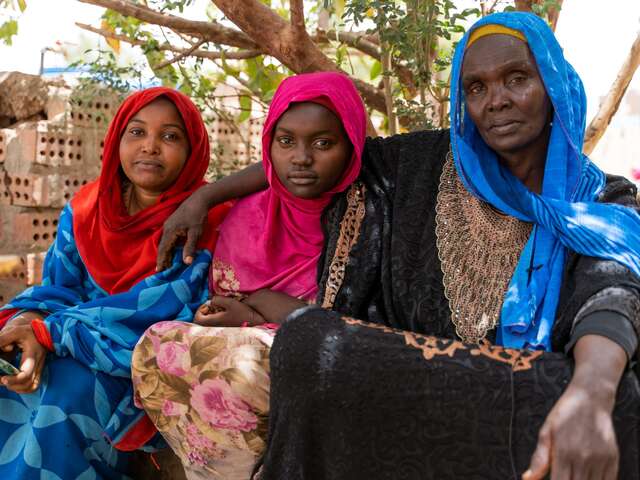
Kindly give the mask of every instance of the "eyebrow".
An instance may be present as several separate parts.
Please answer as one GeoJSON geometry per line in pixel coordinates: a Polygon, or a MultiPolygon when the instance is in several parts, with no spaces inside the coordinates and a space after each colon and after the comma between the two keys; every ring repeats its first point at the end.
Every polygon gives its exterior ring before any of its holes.
{"type": "MultiPolygon", "coordinates": [[[[531,66],[524,61],[519,59],[508,61],[499,67],[500,70],[509,70],[513,69],[520,70],[531,70],[531,66]]],[[[480,76],[479,72],[482,71],[479,67],[477,70],[465,75],[463,72],[462,77],[462,81],[466,82],[478,80],[480,76]]]]}
{"type": "MultiPolygon", "coordinates": [[[[164,126],[162,127],[172,127],[177,128],[184,132],[186,130],[185,129],[182,125],[178,124],[171,123],[167,123],[162,125],[164,126]]],[[[147,125],[146,124],[146,122],[138,118],[134,117],[128,122],[130,123],[135,122],[139,123],[147,125]]]]}
{"type": "MultiPolygon", "coordinates": [[[[315,132],[313,132],[313,135],[317,135],[334,134],[334,132],[328,129],[326,129],[321,131],[315,132]]],[[[294,132],[286,128],[279,126],[276,128],[276,132],[279,131],[290,134],[293,134],[294,132]]]]}

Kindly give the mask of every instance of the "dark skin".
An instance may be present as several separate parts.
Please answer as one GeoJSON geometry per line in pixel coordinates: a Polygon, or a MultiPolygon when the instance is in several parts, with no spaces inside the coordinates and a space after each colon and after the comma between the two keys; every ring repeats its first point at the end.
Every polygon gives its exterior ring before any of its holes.
{"type": "MultiPolygon", "coordinates": [[[[483,139],[496,153],[499,159],[530,191],[541,191],[550,132],[549,123],[552,117],[552,107],[540,78],[535,61],[525,43],[511,36],[493,35],[480,39],[468,49],[463,63],[462,80],[469,111],[483,139]]],[[[573,351],[575,362],[574,375],[565,392],[552,409],[539,433],[539,440],[528,470],[523,476],[524,480],[541,480],[550,472],[552,480],[608,480],[617,478],[619,452],[611,419],[618,384],[627,362],[626,354],[622,348],[607,338],[595,335],[587,335],[579,339],[573,351]]],[[[241,172],[231,181],[241,183],[246,179],[259,188],[266,188],[266,181],[254,170],[241,172]]],[[[270,309],[268,298],[264,296],[251,305],[261,313],[270,309]]],[[[211,205],[202,203],[198,206],[189,199],[190,207],[202,210],[204,216],[211,205]]],[[[294,308],[276,313],[283,320],[294,308]]],[[[217,190],[214,184],[201,189],[217,190]]]]}
{"type": "MultiPolygon", "coordinates": [[[[506,35],[491,35],[478,40],[466,51],[461,77],[469,114],[483,139],[496,153],[501,162],[532,191],[541,192],[550,133],[549,123],[552,107],[537,69],[536,63],[527,45],[519,39],[506,35]]],[[[549,414],[539,433],[539,440],[528,470],[523,476],[523,480],[542,480],[550,472],[551,480],[614,480],[617,476],[619,455],[611,416],[615,402],[617,387],[627,362],[626,354],[620,346],[607,338],[595,335],[586,335],[578,340],[574,349],[575,369],[572,380],[549,414]]]]}
{"type": "MultiPolygon", "coordinates": [[[[127,125],[120,140],[119,151],[122,169],[129,182],[123,193],[123,200],[129,214],[132,215],[156,203],[162,193],[170,187],[178,177],[189,155],[190,147],[182,117],[173,103],[161,97],[145,106],[137,112],[127,125]]],[[[0,351],[5,359],[12,360],[19,349],[22,353],[19,373],[13,376],[1,376],[0,381],[3,386],[17,393],[29,393],[38,389],[45,362],[47,351],[38,341],[31,326],[31,320],[43,319],[41,312],[27,311],[15,317],[5,326],[0,334],[0,351]]]]}
{"type": "MultiPolygon", "coordinates": [[[[296,197],[308,199],[317,198],[334,187],[342,177],[351,156],[353,147],[338,117],[324,106],[309,102],[303,102],[292,105],[280,118],[274,128],[270,153],[275,172],[283,186],[296,197]]],[[[259,290],[242,301],[216,296],[199,308],[194,318],[195,323],[208,326],[252,326],[264,323],[280,323],[292,311],[306,304],[302,301],[284,294],[267,290],[259,290]]]]}

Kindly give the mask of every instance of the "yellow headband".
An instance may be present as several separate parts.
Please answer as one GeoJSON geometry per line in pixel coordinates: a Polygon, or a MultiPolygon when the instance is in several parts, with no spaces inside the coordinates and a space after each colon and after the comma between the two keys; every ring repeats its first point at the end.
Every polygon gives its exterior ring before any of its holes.
{"type": "Polygon", "coordinates": [[[526,38],[520,31],[496,24],[488,24],[480,27],[473,31],[470,35],[466,45],[466,50],[476,41],[481,38],[489,35],[498,34],[510,35],[523,41],[526,43],[527,42],[526,38]]]}

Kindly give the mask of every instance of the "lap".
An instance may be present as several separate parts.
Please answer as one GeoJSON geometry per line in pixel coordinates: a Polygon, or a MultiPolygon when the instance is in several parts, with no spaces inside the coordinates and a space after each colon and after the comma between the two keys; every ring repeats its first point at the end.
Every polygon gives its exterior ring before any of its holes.
{"type": "MultiPolygon", "coordinates": [[[[572,362],[562,354],[513,350],[487,345],[466,345],[459,342],[400,331],[341,317],[335,313],[312,309],[285,324],[276,336],[271,355],[272,381],[272,406],[269,445],[265,458],[263,478],[381,478],[507,478],[526,469],[536,443],[538,431],[549,411],[572,377],[572,362]]],[[[614,417],[621,453],[621,478],[636,478],[638,467],[638,382],[630,372],[622,382],[614,417]]]]}

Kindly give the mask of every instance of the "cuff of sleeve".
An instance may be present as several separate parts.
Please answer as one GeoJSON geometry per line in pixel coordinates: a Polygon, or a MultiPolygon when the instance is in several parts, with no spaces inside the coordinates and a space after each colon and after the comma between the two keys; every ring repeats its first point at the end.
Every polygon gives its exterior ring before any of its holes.
{"type": "Polygon", "coordinates": [[[49,351],[52,352],[54,351],[54,347],[52,338],[48,329],[45,323],[41,320],[31,320],[31,326],[37,339],[39,343],[49,351]]]}
{"type": "Polygon", "coordinates": [[[0,329],[2,329],[8,322],[10,320],[16,315],[20,313],[20,309],[8,309],[10,308],[0,311],[0,329]]]}
{"type": "Polygon", "coordinates": [[[567,353],[572,350],[578,340],[585,335],[598,335],[606,337],[618,344],[626,353],[629,360],[633,359],[636,353],[638,346],[638,337],[634,328],[630,320],[625,316],[617,312],[608,311],[596,311],[588,314],[576,324],[572,333],[571,338],[565,349],[567,353]]]}

